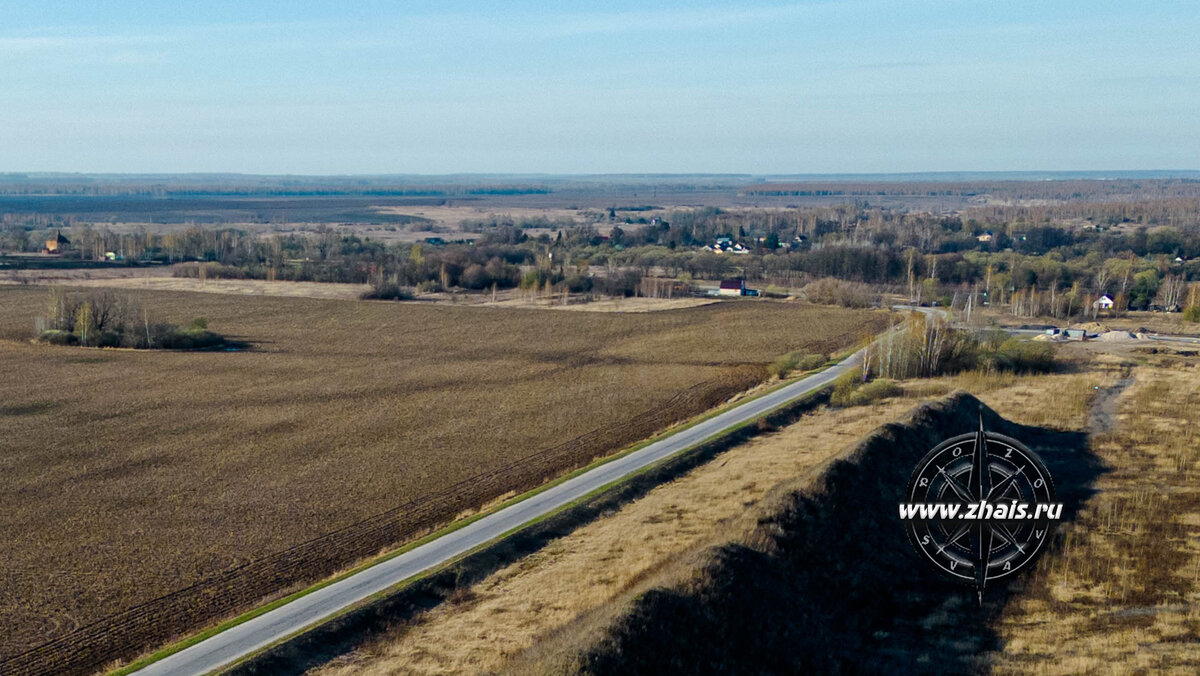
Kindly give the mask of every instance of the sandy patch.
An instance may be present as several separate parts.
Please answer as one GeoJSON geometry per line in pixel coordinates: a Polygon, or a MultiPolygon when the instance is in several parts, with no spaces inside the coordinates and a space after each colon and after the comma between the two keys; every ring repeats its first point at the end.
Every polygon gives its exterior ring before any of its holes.
{"type": "Polygon", "coordinates": [[[164,276],[144,277],[108,277],[65,280],[72,286],[108,288],[134,290],[183,291],[239,295],[297,297],[352,300],[360,298],[363,292],[369,290],[369,285],[333,283],[253,280],[201,280],[190,278],[180,278],[164,276]]]}

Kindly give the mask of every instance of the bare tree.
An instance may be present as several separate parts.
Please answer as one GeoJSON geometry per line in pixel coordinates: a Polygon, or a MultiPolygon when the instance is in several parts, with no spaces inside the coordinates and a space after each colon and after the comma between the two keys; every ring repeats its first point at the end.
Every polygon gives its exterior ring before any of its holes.
{"type": "Polygon", "coordinates": [[[1180,308],[1187,289],[1187,284],[1182,275],[1168,275],[1163,280],[1159,287],[1155,302],[1164,309],[1170,310],[1180,308]]]}

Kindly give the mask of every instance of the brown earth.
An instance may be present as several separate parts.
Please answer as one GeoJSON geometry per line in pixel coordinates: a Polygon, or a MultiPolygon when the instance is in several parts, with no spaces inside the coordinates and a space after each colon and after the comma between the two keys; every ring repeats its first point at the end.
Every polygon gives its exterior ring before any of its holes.
{"type": "MultiPolygon", "coordinates": [[[[441,494],[438,509],[408,509],[388,521],[387,533],[408,533],[634,441],[752,384],[773,357],[791,350],[828,353],[843,348],[884,323],[880,315],[783,303],[734,303],[642,314],[536,312],[491,308],[145,291],[138,294],[163,319],[181,323],[203,315],[215,331],[252,343],[252,350],[233,353],[178,353],[38,346],[27,342],[36,316],[45,312],[46,288],[0,287],[0,399],[0,533],[7,575],[0,599],[0,656],[10,656],[50,638],[79,646],[71,632],[120,611],[218,576],[237,587],[238,568],[413,501],[441,494]],[[414,525],[397,521],[411,511],[427,521],[414,525]]],[[[338,568],[387,544],[376,527],[364,541],[324,540],[315,560],[304,559],[285,572],[270,570],[234,604],[206,595],[219,612],[169,613],[151,623],[171,635],[338,568]]]]}

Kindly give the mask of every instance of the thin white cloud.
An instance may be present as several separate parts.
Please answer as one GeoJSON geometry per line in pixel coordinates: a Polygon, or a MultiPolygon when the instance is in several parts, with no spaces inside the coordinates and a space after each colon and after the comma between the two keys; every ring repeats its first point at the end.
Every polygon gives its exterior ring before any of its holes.
{"type": "Polygon", "coordinates": [[[86,50],[97,48],[133,48],[160,45],[167,45],[219,35],[233,35],[244,33],[278,32],[298,24],[273,22],[268,23],[220,24],[207,24],[177,28],[167,28],[151,33],[126,33],[104,34],[91,33],[76,27],[63,27],[47,28],[37,31],[29,31],[21,35],[0,35],[0,53],[33,53],[49,51],[86,50]]]}
{"type": "Polygon", "coordinates": [[[0,52],[21,53],[28,53],[77,49],[90,49],[100,47],[134,47],[166,42],[166,38],[159,36],[133,35],[92,35],[86,36],[44,35],[40,36],[0,37],[0,52]]]}
{"type": "Polygon", "coordinates": [[[577,14],[559,16],[540,26],[534,21],[532,30],[548,37],[565,37],[596,34],[608,34],[647,31],[661,32],[707,30],[796,18],[810,13],[817,8],[837,6],[831,2],[809,2],[811,3],[753,7],[724,7],[700,9],[683,9],[577,14]]]}

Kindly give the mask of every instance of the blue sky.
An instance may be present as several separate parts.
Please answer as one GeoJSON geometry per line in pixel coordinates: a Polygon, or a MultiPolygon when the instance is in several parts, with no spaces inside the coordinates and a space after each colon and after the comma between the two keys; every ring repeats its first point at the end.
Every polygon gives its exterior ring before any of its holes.
{"type": "Polygon", "coordinates": [[[556,173],[665,172],[818,173],[987,170],[1198,169],[1200,157],[1200,2],[918,0],[707,4],[695,2],[251,2],[0,2],[0,171],[337,173],[551,172],[556,173]]]}

